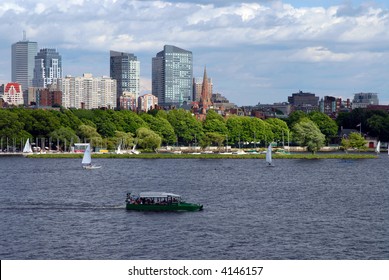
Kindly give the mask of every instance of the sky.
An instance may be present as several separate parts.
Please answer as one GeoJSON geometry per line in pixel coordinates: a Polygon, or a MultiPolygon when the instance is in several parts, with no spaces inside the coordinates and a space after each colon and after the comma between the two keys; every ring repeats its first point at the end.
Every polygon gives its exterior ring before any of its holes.
{"type": "Polygon", "coordinates": [[[141,94],[151,93],[151,59],[166,45],[173,45],[193,52],[193,77],[202,77],[205,66],[208,75],[213,81],[214,92],[220,93],[238,106],[287,102],[287,97],[299,91],[310,92],[322,97],[326,95],[352,99],[355,93],[364,92],[378,93],[380,104],[389,105],[389,1],[317,0],[259,0],[255,1],[201,0],[139,1],[121,0],[0,0],[0,84],[11,82],[11,45],[22,39],[24,30],[28,40],[38,42],[38,48],[55,48],[62,55],[63,75],[79,76],[85,73],[91,73],[95,76],[109,76],[109,50],[132,53],[137,56],[141,66],[141,94]]]}

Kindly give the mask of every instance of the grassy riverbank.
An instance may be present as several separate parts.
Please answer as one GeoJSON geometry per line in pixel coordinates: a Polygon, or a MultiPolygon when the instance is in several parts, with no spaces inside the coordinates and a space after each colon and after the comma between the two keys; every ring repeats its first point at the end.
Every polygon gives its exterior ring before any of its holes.
{"type": "MultiPolygon", "coordinates": [[[[142,153],[137,155],[133,154],[93,154],[92,158],[120,158],[124,159],[127,158],[150,159],[264,159],[266,154],[246,154],[242,155],[228,154],[182,154],[160,153],[142,153]]],[[[378,157],[374,154],[366,153],[319,153],[315,154],[305,153],[299,153],[293,154],[288,155],[274,154],[272,159],[373,159],[378,157]]],[[[71,153],[52,153],[50,154],[34,154],[26,156],[30,158],[82,158],[83,154],[71,153]]]]}

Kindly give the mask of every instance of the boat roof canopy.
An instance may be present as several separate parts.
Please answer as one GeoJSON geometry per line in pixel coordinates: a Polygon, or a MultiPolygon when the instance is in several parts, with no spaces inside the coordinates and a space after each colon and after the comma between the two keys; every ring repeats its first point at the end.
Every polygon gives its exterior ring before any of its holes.
{"type": "Polygon", "coordinates": [[[173,197],[180,198],[181,196],[176,194],[163,192],[141,192],[143,193],[139,193],[139,197],[156,198],[162,198],[173,197]]]}

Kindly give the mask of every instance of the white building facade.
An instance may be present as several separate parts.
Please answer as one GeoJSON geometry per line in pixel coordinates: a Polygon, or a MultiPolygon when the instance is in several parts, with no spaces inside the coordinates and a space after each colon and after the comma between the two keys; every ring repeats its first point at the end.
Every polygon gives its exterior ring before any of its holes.
{"type": "Polygon", "coordinates": [[[21,84],[17,83],[9,83],[5,85],[4,91],[3,100],[10,105],[16,105],[14,106],[22,105],[24,104],[24,100],[23,95],[22,88],[21,84]]]}
{"type": "Polygon", "coordinates": [[[138,107],[139,111],[147,112],[148,110],[153,109],[158,105],[158,98],[155,96],[151,94],[146,94],[144,95],[139,97],[138,100],[138,107]]]}
{"type": "Polygon", "coordinates": [[[81,77],[77,77],[67,76],[64,78],[58,80],[58,89],[62,91],[62,106],[66,108],[88,109],[105,108],[109,108],[111,109],[116,107],[116,95],[117,89],[116,80],[104,76],[95,78],[92,74],[85,74],[81,77]]]}

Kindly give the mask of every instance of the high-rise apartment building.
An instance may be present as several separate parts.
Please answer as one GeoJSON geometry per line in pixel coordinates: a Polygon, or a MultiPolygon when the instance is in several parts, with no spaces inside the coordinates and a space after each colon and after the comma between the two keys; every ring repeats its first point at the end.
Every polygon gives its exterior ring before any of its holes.
{"type": "Polygon", "coordinates": [[[22,91],[27,91],[28,87],[32,86],[33,74],[34,76],[35,56],[36,56],[38,47],[37,42],[32,42],[27,40],[24,33],[23,40],[13,44],[12,47],[12,53],[11,57],[12,63],[11,77],[13,82],[19,83],[22,87],[22,91]]]}
{"type": "Polygon", "coordinates": [[[191,102],[193,97],[193,57],[192,52],[170,45],[165,45],[163,51],[157,53],[156,57],[152,58],[152,94],[158,97],[159,106],[175,106],[179,107],[186,103],[191,102]]]}
{"type": "Polygon", "coordinates": [[[58,52],[54,49],[50,48],[46,48],[40,50],[38,54],[35,57],[35,62],[33,84],[34,87],[38,87],[47,88],[48,85],[52,84],[56,84],[57,80],[62,77],[62,61],[61,57],[58,52]]]}
{"type": "Polygon", "coordinates": [[[65,76],[67,77],[58,80],[58,89],[62,91],[62,106],[66,108],[90,109],[101,108],[116,108],[116,93],[117,91],[116,80],[104,76],[95,78],[90,74],[85,74],[81,77],[65,76]]]}
{"type": "Polygon", "coordinates": [[[114,51],[110,51],[110,78],[117,80],[117,104],[120,108],[120,98],[124,92],[131,93],[135,94],[136,98],[135,99],[136,101],[138,97],[140,92],[140,63],[137,58],[134,54],[114,51]]]}

